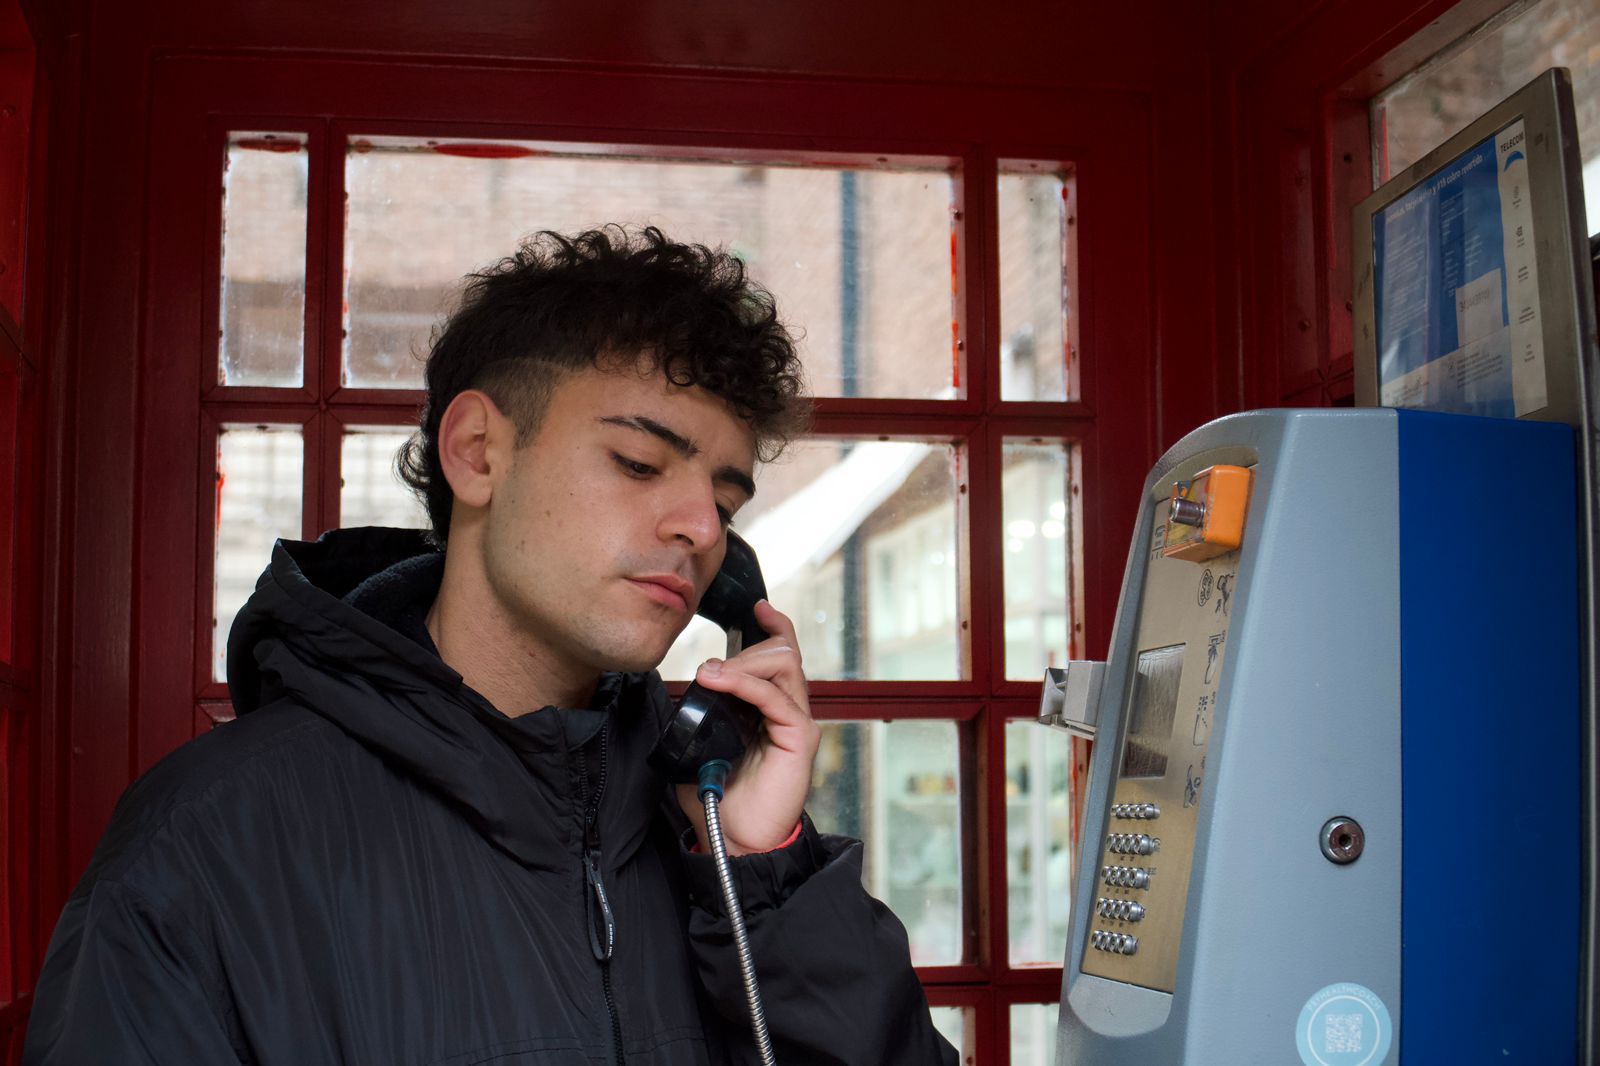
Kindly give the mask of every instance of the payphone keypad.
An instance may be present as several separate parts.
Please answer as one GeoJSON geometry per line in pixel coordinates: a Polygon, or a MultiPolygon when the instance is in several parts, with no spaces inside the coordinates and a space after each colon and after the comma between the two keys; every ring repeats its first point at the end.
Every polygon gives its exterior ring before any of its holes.
{"type": "Polygon", "coordinates": [[[1100,848],[1099,883],[1081,968],[1086,973],[1171,993],[1174,986],[1212,727],[1215,723],[1240,553],[1236,549],[1196,560],[1167,550],[1172,498],[1152,499],[1152,536],[1139,608],[1133,675],[1125,693],[1121,746],[1100,848]]]}

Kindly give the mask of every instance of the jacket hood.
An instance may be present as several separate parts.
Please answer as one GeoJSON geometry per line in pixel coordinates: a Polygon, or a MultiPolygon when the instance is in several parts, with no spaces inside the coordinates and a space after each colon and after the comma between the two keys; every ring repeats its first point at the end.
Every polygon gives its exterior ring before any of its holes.
{"type": "Polygon", "coordinates": [[[597,756],[609,760],[600,814],[606,867],[618,865],[642,840],[666,785],[644,762],[671,708],[656,674],[604,674],[590,708],[546,708],[514,718],[506,717],[440,658],[422,623],[443,579],[444,557],[419,531],[367,528],[331,531],[314,542],[279,541],[255,591],[234,622],[228,641],[227,679],[238,716],[287,700],[328,720],[402,773],[457,807],[486,837],[526,865],[567,868],[570,853],[581,846],[579,799],[598,778],[597,756]]]}

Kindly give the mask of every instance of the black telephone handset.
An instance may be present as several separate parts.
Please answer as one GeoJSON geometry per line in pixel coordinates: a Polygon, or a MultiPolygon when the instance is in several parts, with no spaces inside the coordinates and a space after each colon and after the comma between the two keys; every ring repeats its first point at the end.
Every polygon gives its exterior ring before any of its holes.
{"type": "MultiPolygon", "coordinates": [[[[748,746],[759,737],[762,720],[761,712],[745,701],[692,682],[648,759],[653,767],[674,783],[696,783],[702,766],[716,759],[735,766],[748,746]]],[[[729,529],[724,563],[701,601],[697,612],[728,632],[728,656],[769,636],[754,617],[754,605],[767,594],[755,553],[746,542],[729,529]]]]}

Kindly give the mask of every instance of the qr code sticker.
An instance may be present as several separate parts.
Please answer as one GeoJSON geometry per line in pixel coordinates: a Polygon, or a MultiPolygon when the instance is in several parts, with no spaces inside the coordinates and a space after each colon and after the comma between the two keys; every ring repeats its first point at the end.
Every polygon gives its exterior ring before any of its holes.
{"type": "Polygon", "coordinates": [[[1324,1014],[1324,1045],[1322,1050],[1326,1053],[1336,1053],[1359,1052],[1363,1051],[1363,1027],[1364,1015],[1358,1012],[1349,1014],[1330,1013],[1324,1014]]]}

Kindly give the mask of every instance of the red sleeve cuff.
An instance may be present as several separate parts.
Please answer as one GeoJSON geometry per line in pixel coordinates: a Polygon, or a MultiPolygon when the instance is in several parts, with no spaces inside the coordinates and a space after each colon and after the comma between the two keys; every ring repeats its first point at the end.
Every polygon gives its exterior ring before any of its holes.
{"type": "MultiPolygon", "coordinates": [[[[789,836],[780,844],[766,852],[751,854],[765,854],[782,850],[794,844],[800,837],[803,827],[803,822],[798,822],[789,836]]],[[[698,839],[691,850],[692,854],[707,854],[698,839]]]]}

